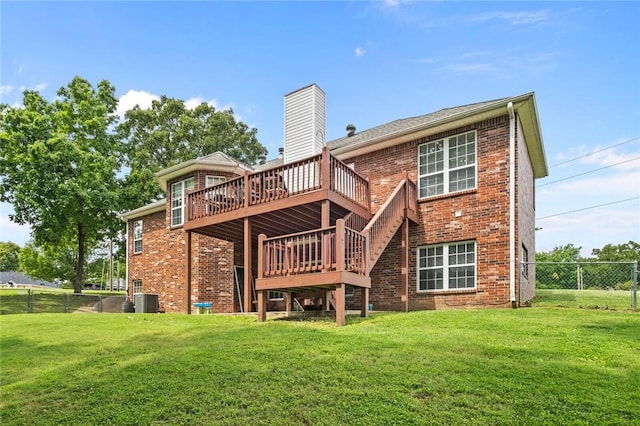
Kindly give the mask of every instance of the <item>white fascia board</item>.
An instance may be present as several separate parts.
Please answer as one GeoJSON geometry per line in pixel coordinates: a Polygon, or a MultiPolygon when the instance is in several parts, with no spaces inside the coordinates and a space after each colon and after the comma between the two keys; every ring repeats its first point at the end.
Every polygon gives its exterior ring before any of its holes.
{"type": "Polygon", "coordinates": [[[366,154],[413,140],[461,127],[488,119],[508,114],[507,105],[512,102],[521,119],[536,178],[545,177],[548,172],[533,92],[515,97],[506,99],[452,116],[421,125],[399,131],[394,134],[387,134],[356,145],[349,145],[330,151],[333,155],[341,161],[356,156],[366,154]]]}
{"type": "Polygon", "coordinates": [[[167,201],[166,199],[162,199],[134,210],[127,212],[123,213],[120,217],[123,221],[127,221],[165,210],[167,201]]]}

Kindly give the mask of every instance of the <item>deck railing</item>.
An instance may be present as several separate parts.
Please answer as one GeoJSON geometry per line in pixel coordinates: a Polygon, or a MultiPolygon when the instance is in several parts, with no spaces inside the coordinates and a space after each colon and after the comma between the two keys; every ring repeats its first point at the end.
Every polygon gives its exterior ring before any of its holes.
{"type": "Polygon", "coordinates": [[[370,206],[370,195],[368,181],[339,160],[329,154],[329,150],[325,147],[322,153],[302,160],[254,173],[249,173],[229,181],[204,189],[188,192],[186,203],[188,221],[235,210],[321,189],[328,189],[338,193],[368,210],[370,206]]]}
{"type": "Polygon", "coordinates": [[[405,217],[405,208],[414,211],[416,210],[415,191],[416,185],[405,176],[385,203],[377,212],[361,233],[369,239],[369,253],[367,261],[370,268],[372,268],[405,217]]]}
{"type": "Polygon", "coordinates": [[[269,238],[262,234],[258,238],[258,278],[280,277],[318,272],[347,271],[365,275],[366,271],[366,237],[360,233],[345,227],[344,220],[339,219],[335,226],[304,232],[269,238]]]}

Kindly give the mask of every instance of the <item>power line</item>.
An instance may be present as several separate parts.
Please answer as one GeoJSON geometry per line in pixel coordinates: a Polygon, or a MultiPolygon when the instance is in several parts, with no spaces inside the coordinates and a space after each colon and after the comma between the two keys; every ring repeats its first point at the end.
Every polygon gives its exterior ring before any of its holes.
{"type": "Polygon", "coordinates": [[[634,161],[640,159],[640,157],[637,157],[617,163],[599,168],[567,177],[550,182],[538,185],[535,187],[540,187],[553,184],[559,182],[564,181],[591,173],[605,169],[629,162],[634,161]]]}
{"type": "Polygon", "coordinates": [[[640,137],[636,137],[629,140],[618,143],[601,149],[587,154],[582,155],[578,157],[571,159],[549,166],[549,168],[551,168],[581,159],[609,149],[623,145],[634,141],[640,139],[640,137]]]}
{"type": "Polygon", "coordinates": [[[640,199],[640,196],[636,197],[634,197],[622,200],[607,203],[588,207],[574,210],[555,214],[542,217],[538,218],[536,218],[536,220],[540,220],[549,218],[568,214],[583,211],[601,207],[616,204],[625,202],[633,200],[640,199]]]}

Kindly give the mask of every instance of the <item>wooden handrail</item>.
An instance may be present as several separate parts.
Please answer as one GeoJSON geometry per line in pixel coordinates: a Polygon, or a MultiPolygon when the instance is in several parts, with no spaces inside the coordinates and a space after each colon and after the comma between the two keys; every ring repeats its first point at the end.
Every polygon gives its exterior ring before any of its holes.
{"type": "Polygon", "coordinates": [[[315,272],[348,271],[362,275],[366,273],[365,245],[366,239],[361,233],[345,227],[343,219],[339,219],[335,226],[269,238],[261,234],[258,240],[258,278],[265,278],[302,274],[315,272]]]}
{"type": "Polygon", "coordinates": [[[376,213],[366,227],[362,230],[362,234],[366,236],[368,240],[368,248],[367,263],[370,272],[384,249],[401,223],[405,215],[405,208],[407,208],[407,185],[408,179],[403,179],[397,186],[391,195],[383,205],[376,213]]]}
{"type": "Polygon", "coordinates": [[[242,176],[214,186],[190,192],[186,195],[187,211],[187,220],[192,220],[227,212],[321,189],[328,189],[338,193],[368,210],[370,209],[369,182],[332,155],[325,146],[322,153],[291,163],[252,173],[247,172],[242,176]]]}

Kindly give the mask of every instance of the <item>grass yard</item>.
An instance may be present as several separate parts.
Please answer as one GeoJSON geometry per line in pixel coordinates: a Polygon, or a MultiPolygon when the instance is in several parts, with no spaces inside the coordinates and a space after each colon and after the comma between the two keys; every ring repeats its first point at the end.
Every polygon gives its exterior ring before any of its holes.
{"type": "Polygon", "coordinates": [[[125,291],[115,292],[96,290],[83,290],[82,295],[74,295],[72,290],[34,287],[30,289],[26,288],[0,288],[0,315],[11,314],[20,314],[29,312],[29,306],[32,313],[67,313],[72,312],[80,308],[93,305],[98,302],[99,296],[125,295],[125,291]]]}
{"type": "Polygon", "coordinates": [[[330,319],[299,321],[272,320],[257,324],[255,316],[200,316],[143,314],[62,315],[52,314],[0,316],[1,358],[0,425],[73,425],[165,425],[184,424],[207,425],[373,425],[536,424],[619,425],[640,424],[640,406],[637,399],[640,376],[640,317],[637,313],[584,309],[529,308],[513,310],[505,309],[373,314],[369,319],[348,316],[347,327],[337,328],[330,319]]]}
{"type": "Polygon", "coordinates": [[[619,290],[615,291],[601,290],[577,290],[555,289],[536,289],[536,296],[533,303],[537,307],[565,307],[585,309],[624,310],[632,310],[632,292],[619,290]]]}

